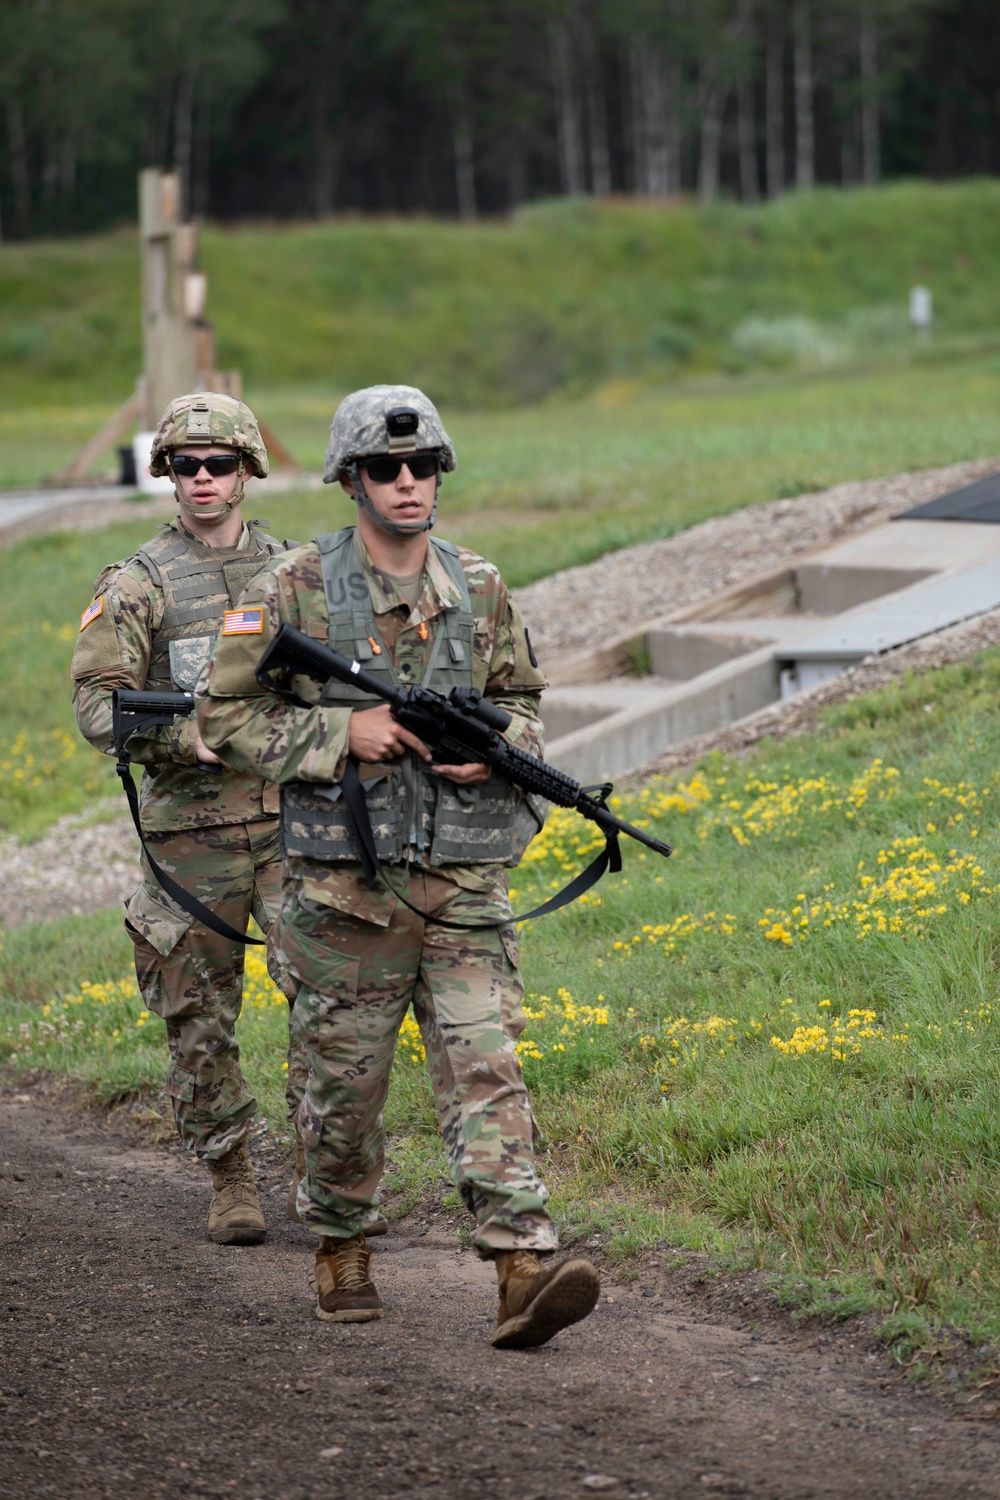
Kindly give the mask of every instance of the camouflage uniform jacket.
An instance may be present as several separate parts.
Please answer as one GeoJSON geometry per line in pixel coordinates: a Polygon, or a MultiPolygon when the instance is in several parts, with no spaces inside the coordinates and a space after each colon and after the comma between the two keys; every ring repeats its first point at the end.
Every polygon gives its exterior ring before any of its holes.
{"type": "MultiPolygon", "coordinates": [[[[205,742],[233,764],[282,784],[298,781],[330,785],[342,777],[348,745],[350,710],[319,704],[320,686],[308,677],[293,678],[294,691],[312,707],[297,707],[260,688],[254,674],[259,657],[283,622],[326,644],[330,620],[323,584],[320,551],[313,543],[287,555],[251,582],[241,601],[242,608],[262,607],[261,633],[220,636],[199,695],[199,721],[205,742]]],[[[542,731],[537,704],[546,679],[533,660],[523,622],[496,567],[462,547],[458,554],[466,579],[474,622],[473,685],[514,716],[506,737],[531,753],[542,754],[542,731]]],[[[353,545],[367,583],[380,638],[401,683],[422,681],[433,648],[438,617],[461,602],[458,589],[430,547],[415,608],[410,609],[387,575],[375,569],[356,530],[353,545]]],[[[358,865],[333,865],[302,857],[288,858],[288,868],[308,898],[386,926],[395,900],[364,885],[358,865]]],[[[505,902],[504,873],[500,866],[448,865],[436,871],[468,890],[494,894],[505,902]]]]}
{"type": "MultiPolygon", "coordinates": [[[[238,549],[214,549],[193,536],[177,518],[150,542],[151,565],[138,553],[105,569],[95,584],[95,598],[84,614],[70,672],[74,682],[73,703],[80,731],[97,750],[113,755],[111,696],[113,688],[170,687],[172,671],[189,669],[183,686],[190,689],[209,648],[203,643],[217,634],[224,611],[233,606],[249,575],[255,553],[261,568],[284,549],[253,522],[247,523],[238,549]],[[163,580],[172,565],[152,562],[159,543],[171,544],[158,549],[178,555],[189,573],[202,561],[216,578],[206,593],[198,581],[182,583],[175,590],[196,620],[171,630],[162,630],[167,602],[163,580]],[[190,639],[189,662],[185,661],[184,637],[190,639]],[[222,570],[231,560],[230,579],[222,577],[222,570]]],[[[194,719],[189,718],[130,737],[130,758],[145,767],[139,794],[144,831],[161,832],[245,822],[274,817],[279,809],[278,789],[243,770],[206,768],[198,762],[194,746],[194,719]]]]}

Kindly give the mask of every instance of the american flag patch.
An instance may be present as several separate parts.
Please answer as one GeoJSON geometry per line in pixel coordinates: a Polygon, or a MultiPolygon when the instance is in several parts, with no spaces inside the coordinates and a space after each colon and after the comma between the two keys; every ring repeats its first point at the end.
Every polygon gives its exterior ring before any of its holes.
{"type": "Polygon", "coordinates": [[[259,608],[228,610],[223,614],[222,636],[263,633],[263,610],[259,608]]]}
{"type": "Polygon", "coordinates": [[[81,616],[81,621],[79,629],[81,632],[95,619],[102,613],[104,600],[103,596],[94,599],[81,616]]]}

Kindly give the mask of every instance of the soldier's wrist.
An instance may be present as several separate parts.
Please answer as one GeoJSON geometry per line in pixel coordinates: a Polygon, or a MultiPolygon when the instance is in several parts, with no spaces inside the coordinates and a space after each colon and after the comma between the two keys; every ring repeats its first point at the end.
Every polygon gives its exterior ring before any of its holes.
{"type": "Polygon", "coordinates": [[[197,765],[196,742],[195,736],[196,730],[194,717],[175,721],[170,731],[170,747],[171,757],[176,763],[184,765],[197,765]]]}

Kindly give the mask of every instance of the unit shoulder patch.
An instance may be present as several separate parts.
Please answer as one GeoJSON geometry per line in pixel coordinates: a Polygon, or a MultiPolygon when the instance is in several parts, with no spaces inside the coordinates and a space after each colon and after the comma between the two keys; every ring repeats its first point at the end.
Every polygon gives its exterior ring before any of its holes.
{"type": "Polygon", "coordinates": [[[95,598],[82,614],[79,632],[81,632],[103,613],[104,597],[102,596],[95,598]]]}
{"type": "Polygon", "coordinates": [[[263,633],[263,608],[247,608],[224,611],[221,635],[226,636],[263,633]]]}

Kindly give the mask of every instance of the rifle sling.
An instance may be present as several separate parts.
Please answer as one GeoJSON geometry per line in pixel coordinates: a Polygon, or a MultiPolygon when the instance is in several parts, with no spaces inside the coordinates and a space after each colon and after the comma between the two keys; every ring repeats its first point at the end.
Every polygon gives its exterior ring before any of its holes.
{"type": "Polygon", "coordinates": [[[411,903],[390,881],[378,857],[366,801],[354,758],[348,757],[341,784],[344,803],[355,839],[366,883],[371,887],[378,881],[409,910],[428,923],[456,929],[497,929],[524,922],[556,911],[576,900],[595,885],[609,869],[613,874],[621,871],[622,863],[617,830],[602,830],[606,842],[603,850],[557,894],[525,914],[498,921],[476,923],[452,921],[433,916],[411,903]]]}
{"type": "Polygon", "coordinates": [[[145,840],[140,822],[138,796],[130,768],[131,762],[126,750],[121,750],[116,763],[116,771],[122,783],[140,844],[155,878],[166,892],[186,913],[223,938],[244,945],[265,946],[265,941],[253,938],[239,932],[176,882],[154,859],[145,840]]]}

